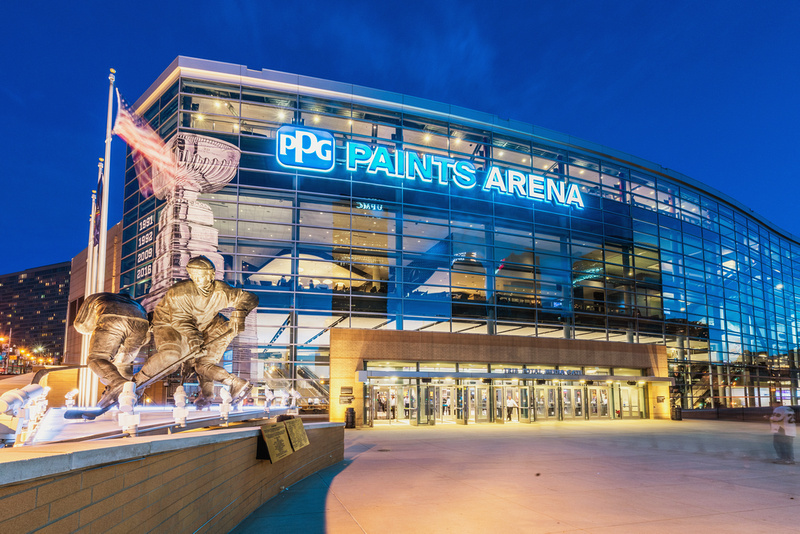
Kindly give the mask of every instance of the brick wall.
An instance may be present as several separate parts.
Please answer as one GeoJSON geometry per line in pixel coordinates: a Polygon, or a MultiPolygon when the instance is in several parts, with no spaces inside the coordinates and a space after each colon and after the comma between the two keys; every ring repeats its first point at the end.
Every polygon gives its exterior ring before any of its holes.
{"type": "MultiPolygon", "coordinates": [[[[281,489],[343,459],[343,425],[308,425],[307,429],[310,445],[273,464],[267,460],[256,460],[257,429],[250,429],[237,438],[136,457],[0,486],[0,532],[13,534],[32,531],[60,533],[69,532],[93,533],[128,532],[228,532],[267,500],[279,493],[281,489]]],[[[75,445],[85,451],[88,442],[75,445]]],[[[35,454],[37,447],[25,448],[35,454]]]]}

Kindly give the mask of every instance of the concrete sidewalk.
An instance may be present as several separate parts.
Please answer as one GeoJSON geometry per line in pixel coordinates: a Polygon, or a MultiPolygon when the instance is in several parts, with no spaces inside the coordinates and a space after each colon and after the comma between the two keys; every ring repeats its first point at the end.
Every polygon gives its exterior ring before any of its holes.
{"type": "Polygon", "coordinates": [[[641,421],[561,422],[532,424],[417,427],[397,426],[345,431],[345,461],[295,484],[257,510],[233,531],[238,533],[295,532],[367,533],[492,532],[510,531],[539,532],[725,532],[772,533],[800,531],[800,465],[775,465],[769,424],[704,421],[641,421]]]}

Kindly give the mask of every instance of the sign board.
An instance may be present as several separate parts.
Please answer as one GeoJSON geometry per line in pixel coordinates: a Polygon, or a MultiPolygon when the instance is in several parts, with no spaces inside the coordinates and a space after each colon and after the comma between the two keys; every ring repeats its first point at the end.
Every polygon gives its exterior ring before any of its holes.
{"type": "Polygon", "coordinates": [[[284,421],[285,426],[288,433],[291,444],[293,450],[296,451],[310,444],[303,424],[302,420],[298,418],[288,420],[284,421]]]}
{"type": "MultiPolygon", "coordinates": [[[[274,463],[290,455],[293,451],[289,440],[289,436],[284,422],[262,425],[261,428],[261,433],[265,443],[270,462],[274,463]]],[[[261,455],[257,453],[257,458],[266,459],[261,455]]]]}
{"type": "Polygon", "coordinates": [[[340,394],[343,395],[353,395],[353,387],[351,386],[342,386],[340,389],[340,394]]]}
{"type": "Polygon", "coordinates": [[[506,368],[502,371],[507,374],[516,374],[539,375],[559,375],[563,376],[574,375],[582,375],[583,371],[579,370],[544,369],[526,369],[506,368]]]}
{"type": "MultiPolygon", "coordinates": [[[[486,170],[480,170],[470,159],[456,159],[397,148],[389,148],[348,139],[340,150],[346,172],[362,171],[369,175],[381,176],[390,182],[398,183],[410,181],[433,183],[443,187],[452,184],[464,190],[478,188],[485,194],[495,193],[500,196],[511,196],[536,201],[548,202],[565,207],[584,208],[584,202],[578,185],[552,173],[528,172],[492,165],[486,170]]],[[[337,164],[337,148],[333,134],[327,131],[284,124],[277,132],[277,162],[283,167],[308,171],[326,173],[333,171],[337,164]]]]}
{"type": "Polygon", "coordinates": [[[340,396],[339,399],[339,404],[352,404],[353,400],[354,400],[354,396],[340,396]]]}

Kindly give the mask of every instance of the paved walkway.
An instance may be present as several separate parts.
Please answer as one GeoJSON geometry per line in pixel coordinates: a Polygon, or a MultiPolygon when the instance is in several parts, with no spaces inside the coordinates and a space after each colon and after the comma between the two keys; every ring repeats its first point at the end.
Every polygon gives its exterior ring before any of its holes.
{"type": "Polygon", "coordinates": [[[588,532],[599,533],[720,532],[775,533],[800,531],[800,465],[775,465],[768,424],[694,421],[645,421],[570,422],[503,425],[446,426],[412,428],[400,426],[345,431],[345,461],[300,481],[261,507],[233,531],[239,533],[355,533],[588,532]]]}

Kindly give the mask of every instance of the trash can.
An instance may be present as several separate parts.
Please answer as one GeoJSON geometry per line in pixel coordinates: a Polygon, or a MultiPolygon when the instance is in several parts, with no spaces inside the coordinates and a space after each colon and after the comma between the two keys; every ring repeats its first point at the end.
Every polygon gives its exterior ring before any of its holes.
{"type": "Polygon", "coordinates": [[[355,422],[356,416],[354,408],[346,408],[345,419],[345,428],[355,428],[356,426],[355,422]]]}
{"type": "Polygon", "coordinates": [[[672,420],[674,420],[678,421],[682,420],[682,409],[680,405],[675,405],[672,410],[672,420]]]}

